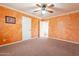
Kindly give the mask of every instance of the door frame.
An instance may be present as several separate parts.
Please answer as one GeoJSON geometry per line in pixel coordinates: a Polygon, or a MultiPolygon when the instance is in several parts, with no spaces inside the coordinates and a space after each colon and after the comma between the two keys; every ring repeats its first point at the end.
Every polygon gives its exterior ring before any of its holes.
{"type": "Polygon", "coordinates": [[[43,21],[48,22],[48,36],[46,38],[50,37],[49,36],[49,20],[41,20],[39,23],[39,28],[38,26],[39,32],[38,33],[38,37],[41,38],[40,35],[40,22],[43,21]]]}

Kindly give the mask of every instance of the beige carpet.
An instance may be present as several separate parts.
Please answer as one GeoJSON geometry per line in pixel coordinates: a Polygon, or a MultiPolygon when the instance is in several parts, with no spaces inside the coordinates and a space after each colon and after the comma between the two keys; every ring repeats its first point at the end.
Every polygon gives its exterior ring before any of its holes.
{"type": "Polygon", "coordinates": [[[35,39],[33,40],[34,39],[30,40],[19,43],[8,46],[0,47],[0,55],[5,56],[3,55],[10,56],[60,56],[60,55],[64,56],[75,55],[73,56],[77,55],[75,56],[79,55],[79,45],[77,44],[70,43],[66,42],[53,39],[35,39]]]}

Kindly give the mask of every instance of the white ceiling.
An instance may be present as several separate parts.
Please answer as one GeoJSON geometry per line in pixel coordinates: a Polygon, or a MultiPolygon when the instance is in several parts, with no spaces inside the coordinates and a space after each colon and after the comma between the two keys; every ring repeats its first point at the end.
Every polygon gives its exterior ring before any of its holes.
{"type": "Polygon", "coordinates": [[[0,3],[0,4],[8,6],[14,8],[18,10],[20,10],[24,12],[26,12],[39,17],[44,18],[48,17],[55,16],[65,13],[71,12],[74,11],[79,10],[79,3],[52,3],[56,6],[51,9],[55,12],[53,13],[48,13],[44,16],[40,14],[42,13],[38,12],[32,12],[38,8],[34,3],[0,3]]]}

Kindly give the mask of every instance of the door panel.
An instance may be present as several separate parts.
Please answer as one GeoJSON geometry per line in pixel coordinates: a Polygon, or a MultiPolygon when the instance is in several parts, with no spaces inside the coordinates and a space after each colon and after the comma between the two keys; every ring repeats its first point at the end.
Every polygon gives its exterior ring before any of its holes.
{"type": "Polygon", "coordinates": [[[40,21],[40,37],[45,37],[43,38],[48,37],[48,21],[40,21]]]}
{"type": "Polygon", "coordinates": [[[27,40],[31,38],[31,19],[27,17],[23,16],[22,19],[22,38],[23,40],[27,40]]]}

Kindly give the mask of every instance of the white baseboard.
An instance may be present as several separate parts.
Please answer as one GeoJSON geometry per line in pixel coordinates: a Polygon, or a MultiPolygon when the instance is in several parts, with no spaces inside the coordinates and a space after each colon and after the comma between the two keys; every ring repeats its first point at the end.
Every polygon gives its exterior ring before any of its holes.
{"type": "MultiPolygon", "coordinates": [[[[0,47],[12,45],[18,43],[25,41],[27,40],[21,40],[19,41],[14,42],[1,45],[0,46],[0,47]]],[[[36,39],[38,37],[34,38],[30,38],[32,39],[36,39]]]]}
{"type": "MultiPolygon", "coordinates": [[[[49,39],[54,39],[63,41],[76,44],[79,44],[79,42],[76,42],[68,40],[56,38],[49,37],[49,39]]],[[[20,40],[22,41],[18,41],[6,44],[0,45],[0,47],[12,45],[18,43],[25,41],[26,40],[20,40]]],[[[37,37],[35,38],[30,38],[33,39],[39,39],[37,37]]]]}
{"type": "Polygon", "coordinates": [[[79,44],[79,42],[71,41],[72,40],[67,40],[59,38],[48,37],[50,38],[48,39],[54,39],[63,41],[76,44],[79,44]]]}
{"type": "Polygon", "coordinates": [[[0,47],[7,46],[18,43],[22,42],[23,40],[19,41],[14,42],[1,45],[0,46],[0,47]]]}

